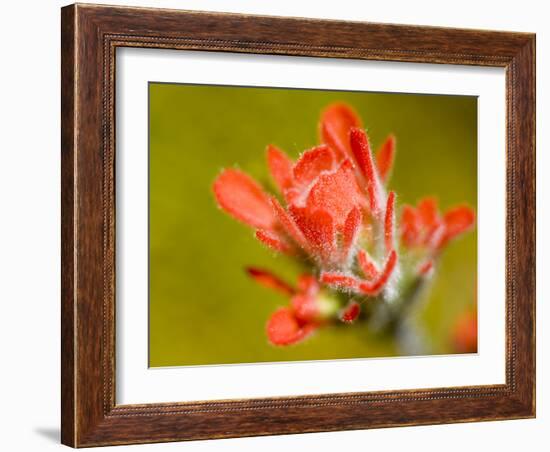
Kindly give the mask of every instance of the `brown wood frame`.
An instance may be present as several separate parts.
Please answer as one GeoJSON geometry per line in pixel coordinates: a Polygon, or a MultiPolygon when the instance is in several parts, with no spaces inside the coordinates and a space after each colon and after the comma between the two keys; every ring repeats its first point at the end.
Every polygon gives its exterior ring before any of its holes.
{"type": "Polygon", "coordinates": [[[73,447],[355,429],[535,417],[535,34],[226,14],[76,4],[62,8],[62,380],[62,442],[73,447]],[[307,56],[505,67],[506,71],[507,131],[506,158],[507,163],[506,266],[506,384],[500,385],[236,400],[195,403],[174,403],[120,406],[115,404],[114,320],[115,316],[114,99],[115,49],[119,47],[141,47],[307,56]]]}

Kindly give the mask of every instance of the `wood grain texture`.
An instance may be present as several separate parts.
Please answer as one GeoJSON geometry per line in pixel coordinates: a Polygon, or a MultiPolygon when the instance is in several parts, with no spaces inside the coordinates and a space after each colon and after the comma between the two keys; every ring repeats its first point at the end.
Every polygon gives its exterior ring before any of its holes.
{"type": "Polygon", "coordinates": [[[240,15],[77,4],[62,8],[62,443],[76,447],[352,429],[534,417],[535,410],[535,38],[533,34],[240,15]],[[136,405],[115,405],[115,184],[114,99],[116,47],[143,47],[414,62],[506,67],[507,139],[506,160],[507,164],[506,275],[506,384],[502,385],[203,402],[136,405]]]}
{"type": "Polygon", "coordinates": [[[61,225],[62,229],[61,252],[62,261],[61,284],[61,300],[62,304],[61,315],[61,354],[62,358],[61,373],[61,388],[62,392],[61,409],[63,416],[61,439],[64,444],[74,444],[75,431],[74,427],[75,417],[75,406],[76,388],[74,384],[75,368],[74,355],[75,333],[75,325],[74,320],[75,308],[73,304],[76,298],[74,292],[74,251],[75,247],[74,236],[74,155],[75,147],[74,143],[75,115],[74,98],[75,67],[74,52],[75,46],[74,33],[74,9],[62,9],[61,50],[62,91],[61,106],[62,115],[61,148],[61,192],[61,225]]]}

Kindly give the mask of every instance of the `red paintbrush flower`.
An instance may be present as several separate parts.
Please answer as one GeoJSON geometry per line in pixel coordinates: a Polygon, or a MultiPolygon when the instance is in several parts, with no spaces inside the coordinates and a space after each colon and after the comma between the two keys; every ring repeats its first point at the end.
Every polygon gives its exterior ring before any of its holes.
{"type": "MultiPolygon", "coordinates": [[[[354,124],[360,124],[354,113],[342,105],[336,105],[324,112],[321,129],[331,145],[324,144],[305,151],[295,163],[279,149],[271,145],[267,149],[268,165],[273,179],[287,204],[285,208],[275,197],[267,195],[258,184],[240,170],[226,169],[219,175],[214,184],[214,191],[220,207],[237,219],[255,228],[257,238],[264,244],[277,251],[289,254],[302,253],[313,259],[321,268],[346,270],[355,253],[354,246],[357,238],[365,228],[376,222],[383,222],[384,207],[387,201],[365,131],[352,127],[345,132],[342,117],[354,124]]],[[[393,205],[395,194],[390,194],[390,216],[385,233],[389,244],[393,239],[393,205]]],[[[386,144],[383,149],[381,161],[387,175],[393,147],[386,144]]]]}
{"type": "MultiPolygon", "coordinates": [[[[295,162],[274,145],[267,146],[267,164],[273,180],[280,194],[280,199],[266,193],[260,185],[244,172],[236,169],[225,169],[214,181],[213,190],[219,206],[236,219],[254,228],[257,239],[271,249],[307,261],[315,267],[315,275],[301,276],[299,287],[294,289],[265,270],[250,269],[249,273],[255,280],[290,297],[290,306],[277,310],[268,321],[268,339],[275,345],[286,345],[298,342],[306,337],[327,320],[327,314],[348,323],[358,318],[360,311],[360,302],[373,297],[383,298],[396,291],[385,290],[394,283],[400,265],[395,236],[395,193],[385,190],[391,172],[395,155],[395,138],[390,135],[375,155],[357,114],[347,105],[339,103],[330,106],[322,112],[319,128],[322,144],[306,150],[295,162]],[[322,290],[354,295],[354,300],[341,310],[319,310],[322,290]]],[[[418,207],[404,206],[401,224],[401,242],[408,247],[422,245],[437,250],[473,224],[473,212],[467,206],[453,209],[440,218],[433,201],[423,200],[418,207]]],[[[419,275],[430,274],[433,264],[431,257],[417,269],[419,275]]],[[[346,299],[340,295],[338,303],[346,299]]]]}
{"type": "Polygon", "coordinates": [[[441,250],[450,241],[473,227],[475,220],[475,215],[473,209],[465,205],[461,205],[448,209],[442,217],[439,213],[436,198],[428,197],[420,200],[416,208],[412,206],[406,205],[403,208],[401,222],[401,236],[403,244],[408,248],[419,247],[423,247],[434,252],[441,250]]]}

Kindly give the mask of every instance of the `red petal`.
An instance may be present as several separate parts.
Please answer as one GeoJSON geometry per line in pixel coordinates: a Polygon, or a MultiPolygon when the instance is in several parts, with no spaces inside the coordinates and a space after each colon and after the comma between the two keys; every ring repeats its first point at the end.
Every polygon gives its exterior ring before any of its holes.
{"type": "Polygon", "coordinates": [[[350,251],[354,244],[359,234],[360,229],[362,221],[362,217],[361,212],[356,206],[349,212],[344,225],[342,245],[342,250],[343,260],[346,260],[349,256],[350,251]]]}
{"type": "Polygon", "coordinates": [[[288,296],[292,296],[295,292],[295,289],[287,283],[276,276],[272,273],[270,271],[252,267],[245,269],[251,278],[252,277],[256,282],[265,287],[276,291],[288,296]]]}
{"type": "Polygon", "coordinates": [[[384,236],[385,240],[386,252],[390,252],[394,247],[394,210],[395,198],[395,194],[392,190],[389,194],[387,199],[385,216],[384,229],[384,236]]]}
{"type": "Polygon", "coordinates": [[[428,197],[420,200],[418,204],[417,210],[420,216],[422,222],[425,228],[430,229],[434,227],[439,225],[440,221],[438,213],[438,209],[437,200],[432,197],[428,197]]]}
{"type": "Polygon", "coordinates": [[[311,275],[307,274],[303,274],[299,276],[297,284],[299,293],[310,295],[308,296],[313,296],[317,294],[319,290],[319,285],[316,279],[311,275]]]}
{"type": "Polygon", "coordinates": [[[306,206],[309,211],[323,210],[331,213],[332,216],[338,229],[343,227],[349,211],[362,203],[363,199],[356,181],[351,161],[345,160],[335,172],[321,174],[309,193],[306,202],[306,206]]]}
{"type": "Polygon", "coordinates": [[[325,145],[320,145],[304,152],[299,159],[293,169],[293,173],[296,183],[300,185],[308,185],[319,176],[322,171],[327,171],[332,170],[334,163],[334,155],[331,149],[325,145]]]}
{"type": "Polygon", "coordinates": [[[360,304],[355,301],[351,301],[346,307],[341,314],[340,317],[341,320],[346,323],[351,323],[355,321],[359,316],[361,309],[360,304]]]}
{"type": "Polygon", "coordinates": [[[421,229],[422,224],[421,219],[417,211],[414,207],[407,205],[403,206],[401,221],[401,237],[403,242],[406,246],[411,247],[417,245],[419,241],[419,236],[421,229]]]}
{"type": "Polygon", "coordinates": [[[299,321],[308,323],[309,322],[314,322],[319,315],[319,309],[315,297],[310,296],[301,294],[297,294],[291,298],[291,304],[294,311],[295,315],[299,321]]]}
{"type": "Polygon", "coordinates": [[[351,150],[349,144],[349,135],[351,127],[361,127],[361,122],[359,117],[353,109],[347,105],[342,103],[336,103],[327,107],[323,112],[321,116],[320,129],[321,140],[330,146],[337,154],[338,158],[351,155],[351,150]]]}
{"type": "Polygon", "coordinates": [[[270,144],[267,149],[267,159],[270,172],[280,192],[283,193],[293,185],[292,167],[293,163],[291,159],[282,151],[278,148],[270,144]]]}
{"type": "Polygon", "coordinates": [[[424,229],[424,234],[423,243],[428,246],[431,247],[435,245],[441,241],[443,233],[442,222],[438,212],[438,207],[437,200],[432,197],[427,197],[419,201],[417,210],[424,229]]]}
{"type": "Polygon", "coordinates": [[[380,211],[380,184],[377,172],[374,165],[372,153],[366,133],[362,130],[357,128],[352,128],[350,135],[350,145],[357,164],[361,172],[365,179],[367,194],[368,194],[370,211],[377,215],[380,211]]]}
{"type": "Polygon", "coordinates": [[[359,285],[359,290],[364,293],[368,295],[374,296],[378,295],[388,281],[392,273],[395,268],[397,261],[397,254],[395,250],[392,250],[381,273],[378,278],[378,279],[371,283],[369,282],[364,282],[359,285]]]}
{"type": "Polygon", "coordinates": [[[331,272],[323,272],[320,276],[320,280],[324,283],[332,286],[336,286],[344,288],[353,290],[357,290],[357,289],[361,283],[361,281],[354,277],[339,273],[331,272]]]}
{"type": "Polygon", "coordinates": [[[422,276],[427,276],[432,272],[434,265],[434,264],[433,260],[429,259],[428,260],[422,263],[418,268],[418,274],[422,276]]]}
{"type": "Polygon", "coordinates": [[[381,179],[384,183],[388,181],[393,165],[395,154],[395,137],[390,134],[379,150],[376,157],[378,170],[381,179]]]}
{"type": "Polygon", "coordinates": [[[276,216],[283,228],[290,238],[296,242],[302,248],[307,251],[308,249],[307,241],[303,234],[298,227],[295,221],[281,205],[276,198],[271,198],[271,204],[276,216]]]}
{"type": "Polygon", "coordinates": [[[335,233],[333,221],[331,215],[321,209],[312,213],[304,208],[292,207],[292,214],[298,226],[303,233],[308,243],[310,249],[312,249],[322,257],[325,258],[334,252],[335,242],[335,233]]]}
{"type": "Polygon", "coordinates": [[[310,249],[313,249],[316,254],[323,260],[328,260],[334,257],[335,247],[335,229],[332,216],[324,210],[318,210],[311,213],[308,209],[293,208],[292,213],[297,225],[303,233],[308,243],[310,249]]]}
{"type": "Polygon", "coordinates": [[[316,329],[317,325],[307,323],[304,325],[300,325],[291,308],[283,307],[274,312],[269,319],[266,328],[269,341],[274,345],[281,346],[294,344],[304,339],[316,329]]]}
{"type": "Polygon", "coordinates": [[[458,319],[454,327],[453,338],[454,346],[457,353],[477,353],[477,315],[473,312],[466,312],[458,319]]]}
{"type": "Polygon", "coordinates": [[[263,229],[269,230],[273,228],[275,224],[275,218],[268,198],[258,183],[245,173],[235,169],[226,169],[216,179],[213,186],[214,193],[220,207],[235,218],[253,227],[263,229]]]}
{"type": "Polygon", "coordinates": [[[263,243],[274,250],[286,254],[292,254],[293,250],[292,246],[287,243],[285,239],[274,232],[260,229],[256,231],[256,238],[263,243]]]}
{"type": "Polygon", "coordinates": [[[375,261],[371,257],[365,250],[361,249],[358,254],[358,259],[359,265],[366,278],[370,279],[374,279],[379,277],[380,271],[375,261]]]}
{"type": "Polygon", "coordinates": [[[444,236],[441,242],[440,246],[469,229],[473,226],[475,219],[474,210],[467,206],[458,206],[447,211],[444,216],[444,222],[446,227],[444,236]]]}

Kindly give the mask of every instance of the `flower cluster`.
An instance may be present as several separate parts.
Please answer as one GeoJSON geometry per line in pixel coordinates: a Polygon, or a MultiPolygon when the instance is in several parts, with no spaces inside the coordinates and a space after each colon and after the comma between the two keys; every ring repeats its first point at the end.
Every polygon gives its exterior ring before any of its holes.
{"type": "Polygon", "coordinates": [[[249,275],[259,283],[283,294],[289,299],[288,305],[275,311],[267,322],[267,336],[273,345],[290,345],[303,340],[318,328],[334,321],[353,323],[361,316],[363,303],[374,302],[386,303],[399,297],[404,288],[398,283],[405,272],[405,281],[410,281],[411,277],[423,278],[431,273],[438,254],[448,242],[471,227],[475,222],[472,208],[459,206],[440,215],[434,198],[422,199],[416,207],[403,205],[400,223],[396,224],[396,194],[386,189],[395,156],[395,139],[390,135],[375,155],[358,116],[348,105],[339,103],[328,106],[322,113],[319,126],[321,144],[303,152],[297,161],[290,159],[283,151],[272,145],[267,146],[267,163],[280,197],[269,195],[252,177],[237,169],[224,169],[216,179],[212,188],[219,206],[236,219],[255,229],[256,238],[269,248],[297,259],[307,267],[307,272],[300,276],[295,288],[267,270],[250,268],[249,275]],[[411,251],[417,261],[414,268],[401,268],[399,250],[411,251]]]}

